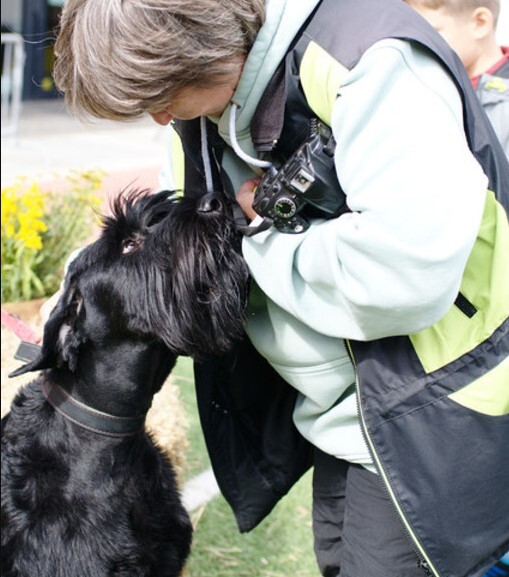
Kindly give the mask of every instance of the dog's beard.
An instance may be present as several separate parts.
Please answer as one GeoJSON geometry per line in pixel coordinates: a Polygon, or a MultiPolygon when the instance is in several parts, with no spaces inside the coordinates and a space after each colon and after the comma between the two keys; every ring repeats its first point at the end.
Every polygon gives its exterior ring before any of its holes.
{"type": "Polygon", "coordinates": [[[227,208],[220,212],[201,213],[196,211],[195,202],[184,200],[175,209],[158,232],[153,237],[158,265],[165,271],[167,286],[161,292],[162,305],[165,310],[158,332],[163,331],[166,344],[181,354],[198,358],[206,354],[226,352],[243,333],[249,279],[248,268],[241,254],[241,239],[227,208]]]}

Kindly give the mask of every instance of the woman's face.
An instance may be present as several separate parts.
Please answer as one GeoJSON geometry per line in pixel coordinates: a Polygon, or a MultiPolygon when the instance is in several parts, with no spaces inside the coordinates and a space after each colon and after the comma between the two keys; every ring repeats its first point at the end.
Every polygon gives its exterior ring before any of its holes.
{"type": "Polygon", "coordinates": [[[202,116],[220,117],[222,113],[229,103],[234,92],[235,87],[225,86],[217,88],[189,88],[183,89],[177,97],[163,110],[159,112],[150,113],[150,115],[155,122],[161,125],[167,125],[172,119],[188,120],[202,116]]]}
{"type": "Polygon", "coordinates": [[[201,116],[220,117],[232,98],[240,78],[245,60],[245,57],[239,60],[236,71],[216,86],[211,88],[204,88],[192,87],[183,89],[163,110],[156,112],[151,112],[150,115],[155,122],[161,125],[167,125],[172,119],[186,120],[190,120],[201,116]]]}

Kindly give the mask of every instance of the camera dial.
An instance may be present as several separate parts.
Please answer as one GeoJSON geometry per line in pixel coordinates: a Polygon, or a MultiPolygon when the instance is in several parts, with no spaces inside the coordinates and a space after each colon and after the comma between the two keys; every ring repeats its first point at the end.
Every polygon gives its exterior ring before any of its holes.
{"type": "Polygon", "coordinates": [[[297,206],[293,199],[285,196],[280,196],[274,204],[274,210],[277,215],[282,218],[288,219],[295,215],[297,211],[297,206]]]}

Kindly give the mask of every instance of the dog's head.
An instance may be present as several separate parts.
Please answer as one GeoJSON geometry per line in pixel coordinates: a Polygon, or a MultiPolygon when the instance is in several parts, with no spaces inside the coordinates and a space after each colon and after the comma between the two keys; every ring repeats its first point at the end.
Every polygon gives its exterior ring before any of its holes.
{"type": "Polygon", "coordinates": [[[173,360],[178,354],[196,357],[225,352],[242,333],[249,273],[240,253],[240,236],[236,231],[229,201],[218,195],[209,195],[200,199],[180,198],[166,191],[149,195],[142,192],[124,192],[114,202],[111,216],[103,218],[103,230],[99,239],[81,251],[69,267],[62,294],[45,327],[41,354],[39,358],[15,371],[12,376],[35,370],[66,366],[73,372],[89,349],[111,351],[114,355],[129,354],[124,344],[158,341],[173,360]]]}
{"type": "MultiPolygon", "coordinates": [[[[92,367],[124,367],[127,373],[134,365],[134,356],[144,356],[150,369],[146,375],[146,383],[151,383],[156,391],[161,386],[175,362],[177,354],[171,351],[151,328],[148,307],[150,302],[149,285],[156,276],[157,268],[149,258],[143,259],[143,245],[174,205],[168,194],[147,195],[147,191],[125,191],[113,203],[111,216],[103,218],[103,230],[99,239],[82,250],[69,267],[61,295],[44,328],[43,342],[39,356],[33,361],[17,369],[9,376],[15,376],[31,371],[56,368],[63,368],[73,373],[86,373],[92,367]],[[101,355],[105,362],[96,362],[101,355]]],[[[113,370],[106,370],[110,374],[98,375],[105,385],[113,374],[113,370]]]]}
{"type": "Polygon", "coordinates": [[[211,193],[197,198],[185,196],[175,200],[174,206],[161,223],[156,233],[150,236],[148,247],[164,273],[164,285],[161,289],[158,316],[154,321],[158,326],[158,334],[162,335],[167,345],[182,354],[196,358],[209,354],[223,353],[231,347],[234,341],[243,335],[250,273],[241,253],[242,234],[237,230],[233,211],[234,201],[220,193],[211,193]]]}

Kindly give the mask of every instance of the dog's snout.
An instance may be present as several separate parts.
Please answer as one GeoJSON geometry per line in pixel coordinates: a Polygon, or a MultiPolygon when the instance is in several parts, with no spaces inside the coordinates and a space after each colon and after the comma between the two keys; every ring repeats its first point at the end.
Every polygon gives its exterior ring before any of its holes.
{"type": "Polygon", "coordinates": [[[213,192],[214,193],[208,193],[199,199],[197,208],[198,212],[216,212],[221,211],[223,207],[223,203],[219,195],[213,192]]]}

